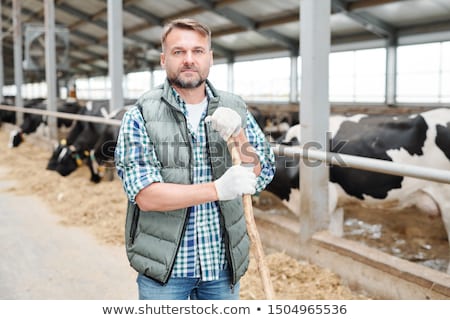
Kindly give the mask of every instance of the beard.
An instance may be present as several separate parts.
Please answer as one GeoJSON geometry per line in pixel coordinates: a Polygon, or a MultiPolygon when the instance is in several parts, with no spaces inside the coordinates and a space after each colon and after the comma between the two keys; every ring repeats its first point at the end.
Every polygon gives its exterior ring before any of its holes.
{"type": "Polygon", "coordinates": [[[195,79],[184,80],[178,77],[174,77],[172,78],[168,78],[170,84],[171,84],[177,87],[185,89],[191,89],[200,87],[206,80],[201,78],[195,79]]]}
{"type": "MultiPolygon", "coordinates": [[[[206,78],[202,78],[202,76],[198,73],[196,74],[199,76],[195,77],[187,78],[183,79],[180,75],[181,74],[175,75],[171,76],[173,77],[168,76],[169,83],[177,87],[185,89],[192,89],[200,87],[206,80],[206,78]]],[[[194,70],[190,69],[193,71],[197,71],[198,70],[194,70]]]]}

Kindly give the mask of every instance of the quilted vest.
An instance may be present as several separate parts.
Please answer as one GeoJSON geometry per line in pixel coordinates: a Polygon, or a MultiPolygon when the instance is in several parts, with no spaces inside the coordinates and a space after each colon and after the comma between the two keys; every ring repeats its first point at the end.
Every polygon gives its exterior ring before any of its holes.
{"type": "MultiPolygon", "coordinates": [[[[188,208],[162,212],[158,211],[141,211],[137,205],[129,201],[128,205],[125,229],[126,249],[128,258],[132,267],[137,271],[163,284],[169,280],[181,241],[188,221],[188,208]]],[[[153,165],[159,166],[164,182],[183,184],[191,184],[193,171],[193,151],[191,137],[188,131],[186,120],[172,92],[167,80],[163,85],[144,94],[136,103],[141,108],[148,134],[158,157],[159,163],[153,165]]],[[[250,243],[246,228],[246,223],[243,211],[242,199],[238,198],[230,201],[219,201],[221,227],[223,231],[227,260],[232,273],[232,285],[236,284],[246,271],[249,263],[249,249],[250,243]]],[[[218,179],[232,164],[232,160],[227,148],[226,142],[207,123],[206,127],[207,145],[214,180],[218,179]]],[[[242,99],[235,95],[214,89],[208,81],[214,97],[209,100],[207,111],[209,116],[220,106],[231,108],[239,113],[242,119],[242,127],[246,125],[246,106],[242,99]]]]}

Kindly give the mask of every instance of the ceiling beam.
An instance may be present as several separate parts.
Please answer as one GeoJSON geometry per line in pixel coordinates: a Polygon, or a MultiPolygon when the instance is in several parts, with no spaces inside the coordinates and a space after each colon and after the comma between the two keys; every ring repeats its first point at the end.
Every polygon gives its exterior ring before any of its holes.
{"type": "Polygon", "coordinates": [[[207,10],[217,13],[217,14],[225,17],[234,23],[250,31],[254,31],[260,34],[266,38],[272,39],[291,50],[298,50],[298,41],[289,38],[272,30],[261,30],[256,27],[258,27],[257,22],[248,17],[241,14],[235,10],[231,8],[224,6],[217,7],[215,3],[208,0],[190,0],[190,2],[198,5],[207,10]]]}
{"type": "Polygon", "coordinates": [[[405,1],[407,0],[360,0],[358,1],[352,2],[348,4],[348,10],[351,11],[372,7],[388,4],[398,2],[405,1]]]}
{"type": "Polygon", "coordinates": [[[332,9],[338,13],[342,13],[364,27],[368,31],[377,35],[381,37],[388,38],[395,38],[396,31],[394,27],[375,17],[367,13],[363,12],[355,12],[349,10],[349,2],[342,0],[332,0],[332,9]]]}
{"type": "Polygon", "coordinates": [[[150,25],[162,26],[164,23],[164,19],[153,14],[140,8],[135,6],[136,5],[127,5],[129,6],[124,6],[124,11],[131,14],[135,16],[143,19],[150,25]]]}
{"type": "MultiPolygon", "coordinates": [[[[125,32],[130,38],[133,33],[139,32],[152,27],[156,26],[163,27],[165,23],[171,20],[184,16],[188,16],[206,11],[204,8],[196,8],[181,12],[176,15],[168,17],[164,19],[153,14],[134,5],[124,6],[124,11],[131,14],[141,18],[145,20],[146,22],[134,27],[126,29],[125,32]]],[[[233,60],[234,56],[233,52],[216,43],[212,42],[212,48],[215,52],[221,56],[225,57],[229,60],[233,60]]],[[[160,49],[160,43],[157,44],[146,42],[150,45],[149,49],[160,49]]],[[[236,0],[226,0],[221,2],[221,6],[225,3],[230,3],[238,1],[236,0]]]]}
{"type": "MultiPolygon", "coordinates": [[[[82,24],[86,23],[90,23],[99,27],[103,29],[107,32],[107,24],[104,20],[98,20],[106,14],[107,8],[101,10],[91,15],[89,15],[67,4],[63,3],[57,8],[73,16],[77,17],[80,20],[68,26],[69,30],[74,30],[82,24]]],[[[137,42],[147,42],[147,40],[137,36],[125,35],[124,37],[130,40],[137,42]]],[[[107,43],[104,41],[104,37],[101,37],[102,44],[107,43]]]]}

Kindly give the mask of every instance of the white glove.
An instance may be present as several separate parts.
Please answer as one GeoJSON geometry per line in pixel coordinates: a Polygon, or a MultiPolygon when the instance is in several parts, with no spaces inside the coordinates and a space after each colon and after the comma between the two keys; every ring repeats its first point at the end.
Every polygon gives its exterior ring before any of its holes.
{"type": "Polygon", "coordinates": [[[256,191],[256,177],[253,171],[253,166],[248,166],[235,165],[230,168],[218,179],[214,181],[215,186],[218,197],[220,201],[236,199],[235,198],[244,194],[254,194],[256,191]]]}
{"type": "Polygon", "coordinates": [[[241,118],[239,114],[235,111],[229,108],[219,107],[212,115],[205,118],[205,122],[210,122],[212,128],[218,132],[222,138],[226,141],[232,136],[237,136],[241,128],[241,118]]]}

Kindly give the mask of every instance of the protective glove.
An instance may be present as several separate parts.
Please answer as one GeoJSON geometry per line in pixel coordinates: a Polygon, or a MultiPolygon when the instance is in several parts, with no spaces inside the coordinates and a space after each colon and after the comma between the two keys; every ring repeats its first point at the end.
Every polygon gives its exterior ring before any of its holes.
{"type": "Polygon", "coordinates": [[[236,199],[235,198],[244,194],[254,194],[256,191],[256,177],[253,171],[253,166],[247,166],[235,165],[230,168],[218,179],[214,181],[215,186],[218,197],[220,201],[236,199]]]}
{"type": "Polygon", "coordinates": [[[212,115],[205,118],[206,123],[210,122],[212,128],[218,132],[222,138],[226,141],[232,136],[237,136],[241,128],[241,118],[239,114],[235,111],[229,108],[219,107],[212,115]]]}

